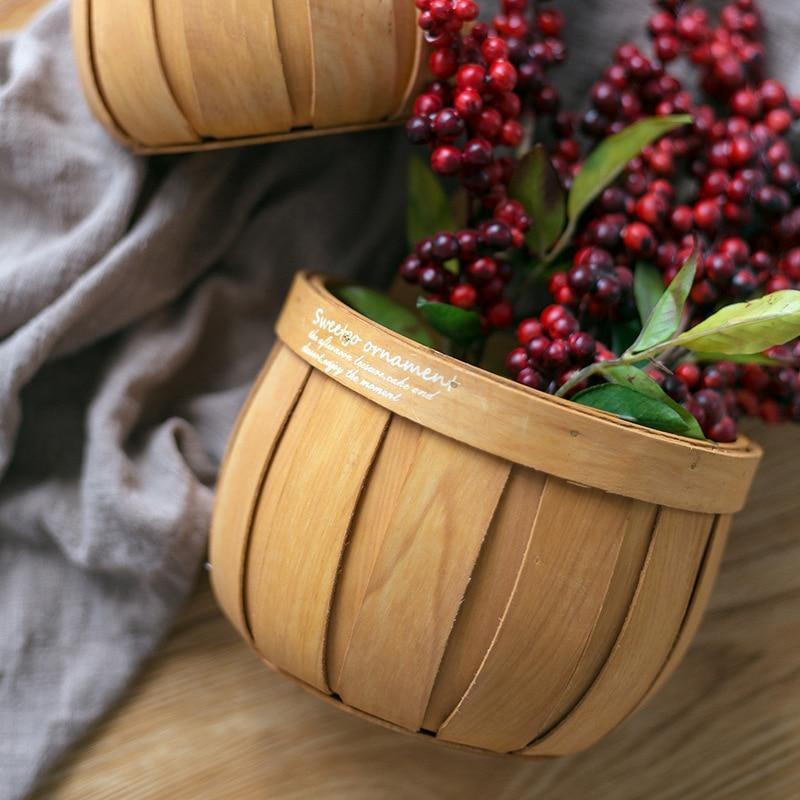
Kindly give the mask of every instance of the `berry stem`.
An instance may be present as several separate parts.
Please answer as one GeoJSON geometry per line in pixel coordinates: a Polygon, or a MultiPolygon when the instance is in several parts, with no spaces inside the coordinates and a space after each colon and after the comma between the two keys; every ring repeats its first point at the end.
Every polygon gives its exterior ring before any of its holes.
{"type": "Polygon", "coordinates": [[[595,375],[602,374],[605,370],[618,366],[633,366],[645,361],[650,361],[661,365],[657,357],[676,345],[674,338],[640,352],[633,353],[629,350],[617,359],[594,363],[579,371],[562,386],[555,394],[559,397],[566,397],[574,388],[595,375]]]}

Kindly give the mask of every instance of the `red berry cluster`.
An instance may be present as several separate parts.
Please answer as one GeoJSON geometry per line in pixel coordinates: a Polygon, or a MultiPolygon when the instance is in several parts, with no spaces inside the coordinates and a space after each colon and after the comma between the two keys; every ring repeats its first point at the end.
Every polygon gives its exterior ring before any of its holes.
{"type": "MultiPolygon", "coordinates": [[[[581,120],[581,130],[595,140],[603,138],[646,116],[690,112],[695,123],[658,141],[630,163],[618,184],[606,190],[583,221],[570,270],[553,275],[548,285],[553,298],[591,330],[599,321],[634,319],[631,268],[639,261],[650,261],[661,269],[667,286],[698,241],[704,250],[691,296],[691,321],[698,322],[724,301],[739,301],[782,289],[800,287],[800,171],[784,136],[799,111],[779,82],[763,77],[763,46],[754,38],[761,33],[760,18],[752,0],[741,0],[722,9],[719,27],[712,27],[705,11],[667,2],[648,22],[656,54],[650,59],[632,44],[617,49],[614,61],[590,92],[591,107],[581,120]],[[702,70],[701,84],[717,106],[698,105],[676,77],[668,72],[667,63],[684,54],[702,70]],[[675,186],[682,176],[684,185],[678,197],[675,186]]],[[[726,442],[736,437],[736,422],[741,415],[758,416],[770,422],[797,418],[800,398],[796,365],[800,362],[800,348],[780,354],[787,364],[784,368],[740,367],[727,362],[702,369],[687,363],[673,375],[657,373],[667,392],[693,412],[710,438],[726,442]],[[752,374],[763,376],[754,392],[752,374]],[[680,380],[695,372],[697,383],[680,380]]],[[[562,113],[554,120],[557,143],[553,163],[567,185],[581,165],[574,118],[562,113]]],[[[523,361],[517,349],[508,364],[509,371],[525,384],[531,377],[518,369],[523,361]]],[[[537,368],[531,360],[524,368],[537,368]]]]}
{"type": "Polygon", "coordinates": [[[581,331],[577,318],[563,305],[554,304],[545,308],[539,317],[525,319],[517,327],[517,337],[519,346],[510,352],[506,360],[506,369],[521,383],[532,388],[554,393],[580,369],[598,361],[608,360],[614,357],[608,349],[588,333],[581,331]]]}
{"type": "MultiPolygon", "coordinates": [[[[445,302],[466,310],[480,307],[487,328],[501,328],[509,326],[513,320],[513,310],[510,303],[503,295],[513,271],[510,264],[500,255],[514,245],[514,228],[501,218],[481,222],[475,229],[465,229],[455,233],[441,232],[418,243],[413,254],[407,257],[401,265],[400,274],[404,280],[420,286],[430,300],[445,302]]],[[[508,200],[509,211],[524,213],[519,205],[508,200]]]]}
{"type": "Polygon", "coordinates": [[[800,422],[800,374],[796,367],[800,360],[800,343],[793,346],[773,348],[769,355],[787,365],[782,367],[767,367],[757,364],[737,364],[725,361],[703,367],[688,361],[677,365],[671,375],[658,370],[650,370],[651,375],[674,400],[684,405],[698,420],[705,434],[716,441],[729,442],[736,440],[737,422],[742,416],[759,417],[769,423],[789,421],[800,422]]]}
{"type": "Polygon", "coordinates": [[[417,244],[415,252],[401,265],[402,278],[421,287],[432,300],[442,300],[464,309],[479,308],[486,328],[506,328],[513,322],[513,310],[504,293],[513,271],[499,254],[511,248],[520,250],[531,221],[520,204],[508,198],[507,188],[517,164],[511,152],[524,141],[523,119],[534,113],[547,113],[558,108],[558,95],[544,80],[546,69],[564,59],[564,48],[558,36],[564,23],[558,11],[538,10],[530,0],[502,0],[502,12],[493,19],[491,27],[477,20],[479,8],[473,0],[417,0],[420,24],[433,48],[428,63],[435,78],[416,99],[406,130],[411,142],[430,146],[432,170],[443,176],[458,176],[463,186],[491,217],[456,234],[442,232],[417,244]]]}
{"type": "MultiPolygon", "coordinates": [[[[691,294],[687,324],[702,320],[723,304],[800,286],[800,167],[786,138],[800,108],[779,82],[765,76],[762,20],[753,0],[734,0],[722,9],[718,22],[683,0],[660,0],[647,26],[654,45],[651,54],[630,43],[622,44],[589,94],[590,108],[581,116],[558,109],[558,95],[545,81],[546,69],[564,59],[561,14],[524,0],[502,0],[502,10],[489,27],[476,21],[478,6],[470,0],[418,0],[421,25],[433,46],[430,66],[436,78],[418,98],[407,131],[412,141],[430,146],[432,169],[443,175],[457,175],[471,198],[472,228],[422,241],[400,272],[434,299],[481,312],[486,330],[513,322],[513,307],[505,297],[516,271],[512,265],[533,259],[523,235],[535,223],[506,192],[517,163],[510,150],[523,141],[525,114],[552,114],[551,160],[566,189],[580,169],[586,147],[646,117],[688,113],[694,121],[645,148],[581,218],[568,267],[550,276],[548,287],[553,303],[518,326],[518,346],[507,357],[508,372],[525,385],[553,393],[584,366],[614,357],[602,341],[613,326],[638,319],[633,290],[635,268],[643,261],[658,267],[667,286],[695,247],[699,246],[697,277],[691,294]],[[705,98],[697,99],[670,67],[681,56],[695,69],[705,98]]],[[[781,366],[669,363],[655,375],[667,393],[694,413],[709,438],[732,441],[740,415],[759,416],[768,421],[800,418],[800,345],[775,350],[781,366]]]]}

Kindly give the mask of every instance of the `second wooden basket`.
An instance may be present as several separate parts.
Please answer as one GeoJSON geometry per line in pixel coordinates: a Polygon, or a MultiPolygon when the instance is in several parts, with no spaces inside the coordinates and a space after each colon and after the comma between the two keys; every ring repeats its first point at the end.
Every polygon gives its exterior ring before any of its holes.
{"type": "Polygon", "coordinates": [[[236,145],[384,125],[402,116],[422,74],[423,40],[417,25],[415,0],[73,0],[73,29],[75,49],[85,93],[95,115],[117,139],[140,152],[166,152],[236,145]]]}
{"type": "Polygon", "coordinates": [[[744,438],[731,447],[660,434],[525,388],[429,350],[362,317],[333,297],[320,277],[298,276],[278,324],[278,342],[240,419],[221,475],[211,541],[212,578],[217,597],[233,623],[266,663],[343,708],[401,731],[432,734],[438,741],[524,757],[564,755],[584,749],[611,731],[660,687],[680,662],[697,628],[717,573],[733,513],[742,507],[762,453],[744,438]]]}

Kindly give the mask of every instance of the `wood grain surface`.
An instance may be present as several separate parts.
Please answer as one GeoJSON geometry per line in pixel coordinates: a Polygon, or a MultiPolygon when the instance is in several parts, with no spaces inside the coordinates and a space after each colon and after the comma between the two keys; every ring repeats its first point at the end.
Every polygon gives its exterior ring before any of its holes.
{"type": "MultiPolygon", "coordinates": [[[[238,800],[407,800],[576,800],[789,800],[797,795],[800,778],[800,479],[797,464],[800,429],[766,429],[756,424],[747,432],[766,447],[766,457],[747,508],[737,517],[711,606],[685,661],[660,694],[604,742],[583,755],[556,761],[524,762],[467,754],[387,731],[336,711],[263,667],[216,608],[205,575],[170,638],[107,720],[73,751],[43,784],[34,800],[238,800]]],[[[0,30],[21,25],[44,0],[0,0],[0,30]]]]}
{"type": "Polygon", "coordinates": [[[43,6],[46,4],[47,0],[0,0],[0,30],[13,30],[18,28],[27,23],[32,16],[43,6]]]}
{"type": "Polygon", "coordinates": [[[796,455],[800,449],[800,428],[767,429],[754,425],[747,432],[766,446],[767,454],[747,509],[737,517],[711,606],[687,658],[660,694],[601,744],[579,756],[553,761],[519,762],[503,758],[468,754],[385,730],[339,712],[264,668],[214,606],[205,576],[170,639],[109,718],[64,761],[42,788],[35,800],[332,800],[577,800],[791,800],[800,784],[800,484],[796,455]]]}

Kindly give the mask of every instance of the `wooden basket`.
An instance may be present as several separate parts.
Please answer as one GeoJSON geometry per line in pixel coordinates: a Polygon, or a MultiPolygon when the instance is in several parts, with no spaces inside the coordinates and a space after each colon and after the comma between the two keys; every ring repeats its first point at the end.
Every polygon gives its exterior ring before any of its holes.
{"type": "Polygon", "coordinates": [[[732,514],[742,508],[762,452],[743,438],[735,446],[721,446],[658,433],[523,387],[427,349],[364,318],[329,294],[320,276],[298,276],[277,326],[279,340],[242,414],[222,471],[211,541],[212,579],[218,599],[240,632],[267,664],[349,710],[396,729],[433,735],[440,741],[489,751],[534,756],[564,755],[584,749],[612,730],[661,686],[685,654],[707,602],[724,548],[732,514]]]}
{"type": "Polygon", "coordinates": [[[73,0],[73,31],[77,58],[85,93],[95,115],[117,139],[139,152],[148,153],[205,149],[387,125],[402,116],[421,78],[424,46],[417,24],[415,0],[73,0]]]}

